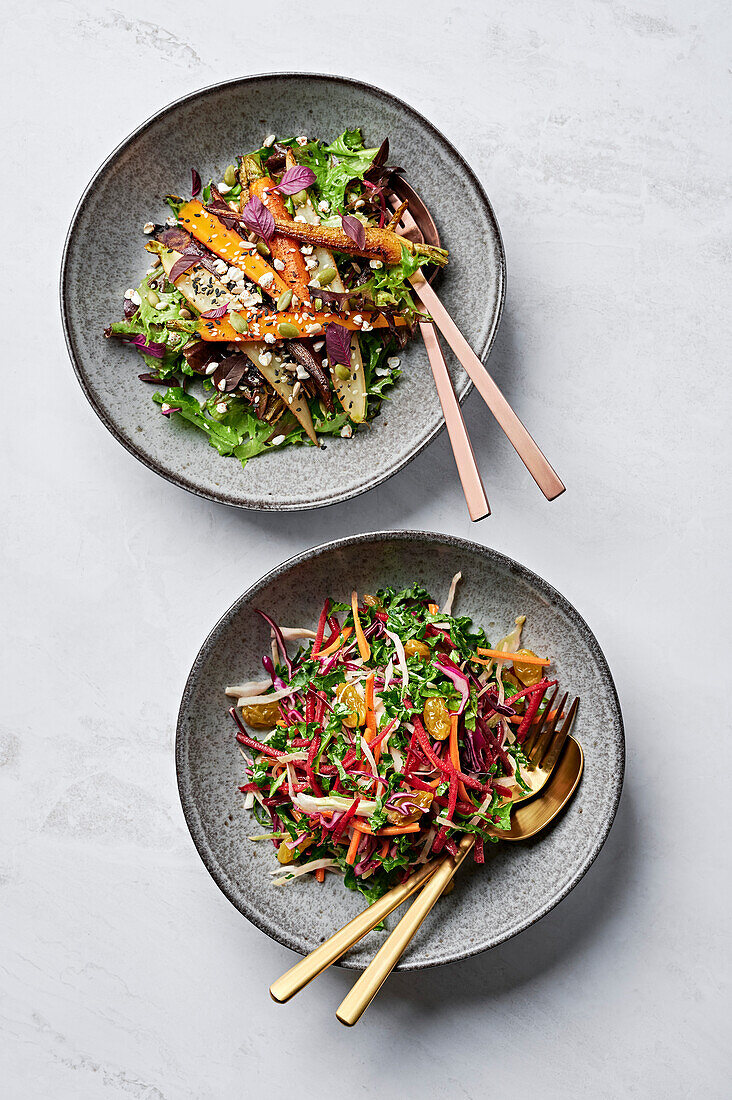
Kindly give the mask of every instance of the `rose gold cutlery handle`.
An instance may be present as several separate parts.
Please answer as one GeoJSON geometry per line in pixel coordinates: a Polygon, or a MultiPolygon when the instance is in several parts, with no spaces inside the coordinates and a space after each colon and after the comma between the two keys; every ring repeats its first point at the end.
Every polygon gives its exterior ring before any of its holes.
{"type": "Polygon", "coordinates": [[[434,326],[428,322],[420,322],[420,328],[426,348],[459,475],[471,520],[475,521],[490,514],[490,509],[472,447],[434,326]]]}
{"type": "Polygon", "coordinates": [[[438,865],[437,869],[380,949],[368,967],[361,975],[342,1002],[336,1013],[337,1019],[349,1026],[355,1024],[376,995],[425,919],[473,846],[475,838],[471,833],[463,837],[458,847],[458,857],[448,856],[438,865]]]}
{"type": "Polygon", "coordinates": [[[409,280],[455,354],[478,390],[504,432],[547,499],[552,500],[565,491],[565,487],[523,424],[466,340],[432,288],[420,272],[416,272],[409,280]]]}
{"type": "Polygon", "coordinates": [[[270,986],[270,993],[275,1002],[284,1003],[342,955],[418,889],[435,871],[437,863],[427,864],[408,878],[405,882],[389,891],[290,969],[270,986]]]}

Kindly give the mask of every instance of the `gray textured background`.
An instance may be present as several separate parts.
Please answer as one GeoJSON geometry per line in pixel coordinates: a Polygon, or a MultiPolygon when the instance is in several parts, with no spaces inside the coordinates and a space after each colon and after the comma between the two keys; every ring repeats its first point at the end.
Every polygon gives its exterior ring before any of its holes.
{"type": "Polygon", "coordinates": [[[4,694],[0,739],[0,1081],[9,1098],[208,1100],[248,1094],[270,1098],[403,1097],[678,1097],[727,1095],[723,989],[728,973],[723,937],[730,897],[721,873],[730,837],[726,786],[714,780],[729,739],[728,568],[721,544],[729,519],[726,491],[729,250],[729,22],[723,2],[538,3],[390,5],[280,4],[280,18],[245,10],[218,17],[197,3],[7,4],[3,12],[5,235],[4,584],[4,694]],[[479,959],[425,973],[395,975],[355,1032],[343,1029],[331,1014],[353,976],[329,972],[287,1008],[271,1003],[266,986],[294,957],[244,921],[211,883],[187,835],[176,793],[172,749],[175,713],[188,669],[206,629],[253,579],[298,548],[354,531],[404,525],[475,536],[524,562],[567,594],[589,621],[607,655],[622,699],[629,748],[626,788],[611,838],[587,877],[562,905],[530,931],[479,959]],[[471,532],[444,437],[381,490],[323,512],[293,516],[240,513],[194,499],[153,476],[112,440],[86,404],[66,357],[55,296],[60,250],[76,200],[95,168],[124,135],[168,100],[218,79],[274,68],[344,72],[390,88],[431,118],[467,157],[488,190],[505,237],[509,296],[491,367],[569,485],[566,496],[547,506],[474,395],[466,412],[495,515],[471,532]]]}

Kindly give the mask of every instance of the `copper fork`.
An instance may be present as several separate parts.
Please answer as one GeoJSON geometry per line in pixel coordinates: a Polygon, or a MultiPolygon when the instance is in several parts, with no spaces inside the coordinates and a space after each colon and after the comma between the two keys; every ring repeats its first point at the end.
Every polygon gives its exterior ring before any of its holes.
{"type": "MultiPolygon", "coordinates": [[[[512,445],[547,499],[552,500],[565,491],[564,485],[481,361],[470,346],[422,272],[418,270],[409,280],[427,310],[512,445]]],[[[420,226],[409,211],[394,195],[390,200],[392,206],[400,215],[397,225],[391,227],[414,240],[424,239],[420,226]]],[[[409,197],[417,194],[401,180],[400,189],[409,197]]],[[[429,213],[419,199],[430,221],[429,213]]]]}

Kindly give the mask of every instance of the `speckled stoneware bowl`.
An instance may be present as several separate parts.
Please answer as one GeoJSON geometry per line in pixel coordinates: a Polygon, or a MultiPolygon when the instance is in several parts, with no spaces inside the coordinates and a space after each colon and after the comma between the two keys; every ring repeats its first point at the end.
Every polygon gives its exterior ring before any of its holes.
{"type": "MultiPolygon", "coordinates": [[[[450,266],[438,282],[441,298],[478,354],[486,357],[495,337],[504,298],[505,264],[499,230],[488,199],[471,169],[448,141],[417,111],[380,89],[347,78],[300,74],[272,74],[245,78],[209,87],[179,100],[156,114],[121,144],[98,171],[80,201],[69,230],[61,276],[62,311],[68,348],[84,393],[106,426],[132,454],[165,478],[201,496],[232,505],[263,509],[300,510],[345,500],[380,483],[411,460],[439,431],[443,420],[422,341],[413,340],[403,356],[403,376],[371,428],[357,433],[351,440],[327,438],[323,450],[301,446],[260,456],[243,470],[236,459],[219,457],[200,432],[176,418],[169,424],[151,400],[153,388],[136,380],[144,365],[132,350],[102,336],[106,325],[121,316],[124,289],[137,285],[148,266],[141,226],[150,219],[162,221],[169,212],[162,199],[167,192],[189,193],[192,166],[217,180],[236,154],[258,146],[266,132],[305,134],[329,139],[349,127],[361,126],[367,140],[376,144],[389,135],[392,162],[401,165],[433,214],[444,245],[450,250],[450,266]]],[[[453,360],[455,386],[462,400],[471,385],[453,360]]]]}
{"type": "MultiPolygon", "coordinates": [[[[262,930],[297,952],[308,953],[366,905],[361,895],[345,889],[340,878],[329,874],[323,886],[307,877],[285,887],[272,887],[269,873],[276,865],[272,846],[246,839],[260,828],[242,805],[243,764],[223,687],[261,676],[261,655],[269,649],[269,632],[252,608],[261,607],[286,626],[315,624],[326,595],[346,600],[355,582],[362,593],[390,583],[399,589],[418,581],[442,602],[457,569],[463,576],[454,610],[471,616],[496,641],[521,613],[528,615],[524,638],[529,647],[552,655],[561,686],[582,698],[574,733],[584,749],[585,769],[578,791],[562,815],[542,834],[527,842],[486,845],[486,865],[467,868],[458,875],[454,891],[433,910],[403,958],[401,969],[415,969],[459,959],[494,946],[528,927],[564,898],[591,865],[607,837],[621,793],[624,765],[623,723],[613,680],[596,638],[576,610],[551,586],[524,567],[493,550],[445,535],[412,532],[387,532],[351,537],[306,551],[273,570],[238,599],[209,634],[190,673],[179,712],[176,753],[179,787],[186,819],[199,852],[211,875],[232,903],[262,930]]],[[[362,969],[384,938],[384,932],[372,932],[341,961],[347,968],[362,969]]],[[[392,928],[399,911],[388,922],[392,928]]]]}

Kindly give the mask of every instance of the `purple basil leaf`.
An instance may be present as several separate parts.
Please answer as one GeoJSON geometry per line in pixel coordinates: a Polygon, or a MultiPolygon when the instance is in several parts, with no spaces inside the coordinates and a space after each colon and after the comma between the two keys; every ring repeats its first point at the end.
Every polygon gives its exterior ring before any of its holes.
{"type": "Polygon", "coordinates": [[[179,277],[192,267],[200,262],[200,255],[193,253],[187,253],[180,256],[175,262],[170,270],[169,281],[174,284],[179,277]]]}
{"type": "Polygon", "coordinates": [[[191,168],[192,178],[191,196],[194,198],[201,192],[202,186],[201,178],[198,172],[195,168],[191,168]]]}
{"type": "Polygon", "coordinates": [[[331,322],[325,326],[326,347],[331,364],[340,363],[350,368],[351,350],[351,332],[339,324],[331,322]]]}
{"type": "Polygon", "coordinates": [[[258,197],[254,196],[247,203],[242,212],[242,219],[249,228],[260,236],[268,243],[274,234],[275,226],[273,215],[264,205],[258,197]]]}
{"type": "Polygon", "coordinates": [[[235,353],[222,361],[213,373],[212,380],[218,392],[230,392],[235,390],[248,370],[250,363],[248,357],[240,353],[235,353]]]}
{"type": "Polygon", "coordinates": [[[293,195],[312,186],[316,180],[316,176],[313,170],[309,167],[296,165],[286,170],[275,190],[285,195],[293,195]]]}
{"type": "Polygon", "coordinates": [[[217,320],[221,319],[229,310],[229,305],[228,303],[210,310],[201,314],[201,317],[206,319],[217,320]]]}
{"type": "Polygon", "coordinates": [[[358,248],[363,249],[366,241],[365,234],[365,228],[362,222],[356,217],[352,215],[346,215],[341,218],[343,230],[350,239],[353,240],[358,248]]]}
{"type": "Polygon", "coordinates": [[[138,334],[132,339],[131,343],[140,349],[144,353],[155,358],[163,358],[166,350],[166,345],[161,343],[153,342],[148,342],[143,334],[138,334]]]}
{"type": "Polygon", "coordinates": [[[138,375],[138,379],[146,383],[161,384],[164,380],[159,374],[150,372],[149,372],[138,375]]]}

